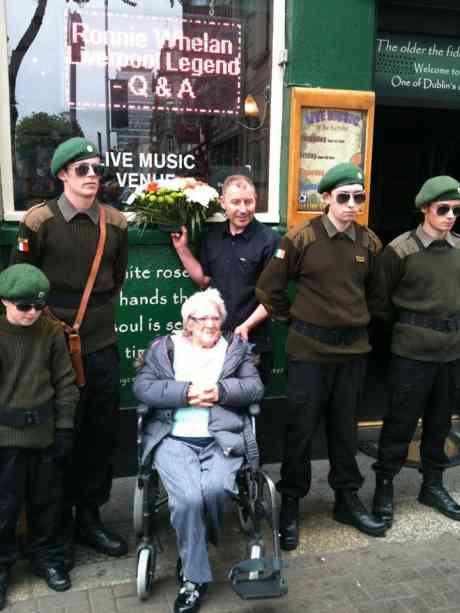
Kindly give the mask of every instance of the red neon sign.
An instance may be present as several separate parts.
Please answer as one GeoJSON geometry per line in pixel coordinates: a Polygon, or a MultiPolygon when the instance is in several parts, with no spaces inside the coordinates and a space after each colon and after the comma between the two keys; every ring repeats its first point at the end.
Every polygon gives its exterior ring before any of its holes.
{"type": "Polygon", "coordinates": [[[66,95],[69,108],[102,109],[106,106],[104,87],[95,87],[105,81],[105,68],[107,64],[110,79],[126,79],[128,92],[126,107],[128,111],[159,111],[219,115],[237,115],[241,113],[242,25],[237,21],[223,21],[192,18],[162,18],[146,15],[108,13],[109,29],[105,31],[103,11],[79,11],[79,20],[71,12],[66,13],[67,50],[66,57],[66,95]],[[79,95],[76,101],[69,100],[70,67],[73,63],[77,68],[77,79],[79,83],[91,81],[96,85],[83,91],[79,86],[79,95]]]}

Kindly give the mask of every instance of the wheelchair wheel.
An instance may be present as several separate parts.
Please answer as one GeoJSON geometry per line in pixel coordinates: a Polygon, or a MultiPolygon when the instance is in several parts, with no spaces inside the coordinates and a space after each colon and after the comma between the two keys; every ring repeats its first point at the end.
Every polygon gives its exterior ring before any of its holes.
{"type": "Polygon", "coordinates": [[[140,488],[136,480],[134,496],[133,518],[134,530],[137,537],[142,536],[143,532],[143,506],[144,502],[145,488],[140,488]]]}
{"type": "Polygon", "coordinates": [[[137,575],[137,593],[140,600],[146,600],[152,590],[156,564],[156,547],[146,547],[141,549],[138,556],[137,575]]]}

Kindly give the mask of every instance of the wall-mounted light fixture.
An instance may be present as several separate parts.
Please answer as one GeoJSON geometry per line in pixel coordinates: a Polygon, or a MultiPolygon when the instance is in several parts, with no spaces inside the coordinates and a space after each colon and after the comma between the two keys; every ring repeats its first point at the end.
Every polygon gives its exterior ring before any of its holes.
{"type": "Polygon", "coordinates": [[[238,121],[237,124],[249,130],[260,130],[264,125],[266,119],[269,103],[270,105],[270,86],[266,85],[264,92],[264,106],[261,113],[257,103],[253,95],[248,93],[244,100],[244,116],[250,119],[258,119],[258,124],[252,125],[238,121]]]}

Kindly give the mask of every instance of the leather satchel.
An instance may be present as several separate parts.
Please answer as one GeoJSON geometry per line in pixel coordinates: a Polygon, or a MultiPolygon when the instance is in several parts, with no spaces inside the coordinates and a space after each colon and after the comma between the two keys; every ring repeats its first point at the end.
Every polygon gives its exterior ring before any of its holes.
{"type": "Polygon", "coordinates": [[[106,234],[105,211],[104,207],[99,206],[99,239],[96,252],[84,290],[77,314],[73,325],[71,326],[57,318],[48,307],[46,310],[47,314],[53,319],[60,323],[66,335],[68,348],[71,361],[76,377],[76,386],[83,387],[86,383],[85,379],[81,348],[81,340],[79,331],[85,315],[89,300],[101,262],[106,240],[106,234]]]}

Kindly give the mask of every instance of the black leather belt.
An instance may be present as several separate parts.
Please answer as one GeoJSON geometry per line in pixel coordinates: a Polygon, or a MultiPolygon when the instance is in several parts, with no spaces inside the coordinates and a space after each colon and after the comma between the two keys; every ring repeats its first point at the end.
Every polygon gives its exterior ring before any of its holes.
{"type": "Polygon", "coordinates": [[[294,318],[291,325],[297,332],[305,336],[312,338],[321,342],[333,345],[350,345],[360,338],[366,335],[366,327],[350,328],[326,328],[317,326],[294,318]]]}
{"type": "Polygon", "coordinates": [[[19,427],[38,425],[42,424],[49,420],[53,413],[53,404],[50,402],[41,406],[31,409],[16,408],[12,409],[0,409],[0,425],[19,427]]]}
{"type": "MultiPolygon", "coordinates": [[[[65,308],[78,309],[82,297],[82,293],[73,293],[67,292],[51,291],[48,296],[47,301],[48,305],[52,308],[65,308]]],[[[88,303],[88,308],[101,306],[107,303],[113,298],[113,291],[107,291],[105,292],[92,293],[88,303]]]]}
{"type": "Polygon", "coordinates": [[[407,324],[422,327],[445,333],[450,332],[455,332],[460,330],[460,317],[455,317],[447,319],[440,319],[410,312],[404,311],[399,313],[399,322],[407,324]]]}

